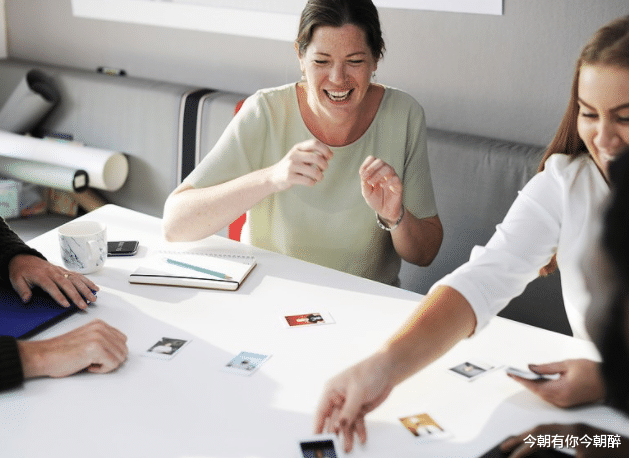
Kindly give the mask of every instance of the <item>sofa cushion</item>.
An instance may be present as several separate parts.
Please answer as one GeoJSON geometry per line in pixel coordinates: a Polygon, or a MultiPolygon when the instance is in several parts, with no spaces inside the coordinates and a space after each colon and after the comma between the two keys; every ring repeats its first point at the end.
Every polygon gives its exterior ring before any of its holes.
{"type": "MultiPolygon", "coordinates": [[[[401,287],[425,294],[434,283],[467,261],[474,245],[485,245],[506,214],[517,194],[536,172],[544,151],[542,147],[503,141],[476,136],[428,129],[428,148],[431,171],[439,215],[444,227],[444,239],[439,253],[431,265],[427,267],[419,267],[403,262],[401,274],[401,287]]],[[[522,295],[511,302],[500,315],[544,328],[569,334],[571,331],[565,315],[558,272],[546,278],[539,278],[530,284],[522,295]]]]}

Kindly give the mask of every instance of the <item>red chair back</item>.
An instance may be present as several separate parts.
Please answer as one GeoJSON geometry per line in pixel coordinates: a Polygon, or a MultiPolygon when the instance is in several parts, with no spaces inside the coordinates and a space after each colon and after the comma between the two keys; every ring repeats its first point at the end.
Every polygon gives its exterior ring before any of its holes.
{"type": "MultiPolygon", "coordinates": [[[[242,215],[229,225],[228,230],[228,237],[233,240],[240,241],[243,226],[246,221],[246,213],[242,215]]],[[[241,99],[236,105],[234,111],[234,115],[236,115],[244,103],[245,99],[241,99]]]]}

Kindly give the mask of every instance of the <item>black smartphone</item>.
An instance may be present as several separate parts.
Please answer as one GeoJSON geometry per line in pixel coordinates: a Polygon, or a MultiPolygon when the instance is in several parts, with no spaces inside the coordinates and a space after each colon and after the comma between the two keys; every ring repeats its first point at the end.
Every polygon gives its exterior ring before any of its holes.
{"type": "Polygon", "coordinates": [[[138,241],[111,241],[107,243],[108,247],[108,256],[131,256],[136,254],[138,249],[139,243],[138,241]]]}

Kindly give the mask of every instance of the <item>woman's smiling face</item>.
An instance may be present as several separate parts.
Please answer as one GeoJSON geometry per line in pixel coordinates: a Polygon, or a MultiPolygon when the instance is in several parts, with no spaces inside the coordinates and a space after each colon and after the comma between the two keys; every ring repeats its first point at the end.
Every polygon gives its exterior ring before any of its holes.
{"type": "Polygon", "coordinates": [[[609,163],[617,158],[621,151],[629,145],[629,69],[613,66],[593,64],[585,64],[580,71],[578,86],[578,97],[579,109],[577,125],[578,132],[592,157],[604,176],[607,176],[609,163]]]}
{"type": "Polygon", "coordinates": [[[361,28],[351,24],[347,24],[341,27],[322,26],[315,29],[311,41],[304,54],[299,56],[300,66],[305,76],[309,107],[316,116],[324,116],[333,121],[342,121],[348,117],[358,115],[360,106],[364,100],[370,86],[371,76],[377,67],[377,63],[365,39],[365,34],[361,28]]]}

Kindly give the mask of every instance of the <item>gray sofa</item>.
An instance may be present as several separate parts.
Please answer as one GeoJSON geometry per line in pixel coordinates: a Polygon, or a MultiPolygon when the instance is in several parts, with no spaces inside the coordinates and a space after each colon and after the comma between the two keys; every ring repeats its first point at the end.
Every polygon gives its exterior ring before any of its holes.
{"type": "MultiPolygon", "coordinates": [[[[87,145],[125,152],[129,161],[129,176],[124,186],[116,192],[103,192],[105,198],[111,202],[155,216],[161,216],[165,199],[205,152],[210,149],[232,117],[236,106],[245,95],[130,77],[111,76],[100,73],[13,60],[2,60],[0,64],[0,107],[9,95],[10,89],[32,68],[40,69],[53,77],[61,93],[61,102],[42,125],[47,131],[68,134],[87,145]]],[[[441,250],[431,266],[424,268],[404,264],[401,273],[402,287],[425,294],[433,283],[466,261],[473,246],[485,244],[506,213],[517,193],[537,170],[543,148],[429,129],[428,142],[431,168],[439,212],[445,233],[441,250]]],[[[569,334],[570,330],[563,307],[558,273],[549,278],[537,279],[502,312],[503,316],[544,328],[569,334]]]]}
{"type": "MultiPolygon", "coordinates": [[[[470,252],[475,245],[484,245],[494,232],[495,226],[501,222],[519,191],[537,171],[544,149],[540,147],[475,136],[428,129],[428,148],[431,171],[438,210],[444,229],[444,239],[437,257],[429,267],[418,267],[403,262],[401,274],[401,287],[425,294],[435,282],[468,260],[470,252]]],[[[560,284],[560,274],[557,272],[548,277],[537,279],[529,285],[522,295],[516,298],[501,312],[502,316],[547,329],[572,335],[564,309],[560,284]]]]}

